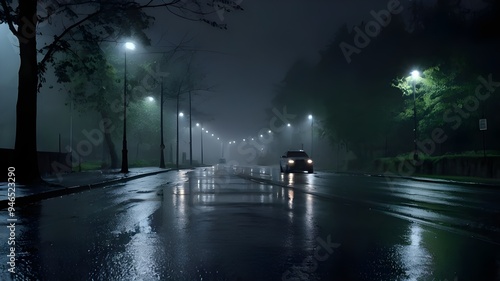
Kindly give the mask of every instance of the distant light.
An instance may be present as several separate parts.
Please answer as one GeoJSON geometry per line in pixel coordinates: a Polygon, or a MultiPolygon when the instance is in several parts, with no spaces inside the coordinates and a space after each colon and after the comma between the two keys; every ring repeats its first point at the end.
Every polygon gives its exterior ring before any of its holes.
{"type": "Polygon", "coordinates": [[[233,142],[231,141],[228,143],[231,144],[233,142]]]}
{"type": "Polygon", "coordinates": [[[147,97],[147,101],[152,102],[155,100],[153,97],[149,96],[147,97]]]}
{"type": "Polygon", "coordinates": [[[292,125],[289,123],[288,122],[287,127],[290,127],[292,125]]]}
{"type": "Polygon", "coordinates": [[[124,45],[126,49],[133,50],[135,49],[135,44],[131,42],[126,42],[124,45]]]}
{"type": "Polygon", "coordinates": [[[217,137],[217,141],[218,140],[221,138],[217,137]]]}
{"type": "Polygon", "coordinates": [[[309,119],[311,120],[313,117],[312,115],[309,115],[308,118],[309,119]]]}
{"type": "Polygon", "coordinates": [[[260,137],[262,138],[263,136],[261,133],[260,137]]]}
{"type": "Polygon", "coordinates": [[[179,115],[181,117],[185,116],[184,115],[183,112],[180,112],[179,115]]]}
{"type": "Polygon", "coordinates": [[[254,139],[255,138],[251,138],[252,142],[254,139]]]}
{"type": "Polygon", "coordinates": [[[208,133],[209,133],[207,129],[205,132],[208,133]]]}
{"type": "Polygon", "coordinates": [[[201,125],[198,123],[196,123],[196,126],[199,127],[201,125]]]}
{"type": "Polygon", "coordinates": [[[271,129],[270,131],[269,129],[268,133],[272,133],[271,129]]]}
{"type": "Polygon", "coordinates": [[[243,139],[244,143],[246,140],[247,139],[243,139]]]}
{"type": "Polygon", "coordinates": [[[420,72],[417,70],[415,70],[411,72],[412,77],[415,78],[419,78],[420,76],[420,72]]]}
{"type": "Polygon", "coordinates": [[[202,131],[204,131],[204,128],[202,128],[202,131]]]}
{"type": "Polygon", "coordinates": [[[211,136],[214,136],[214,134],[211,134],[211,136]]]}

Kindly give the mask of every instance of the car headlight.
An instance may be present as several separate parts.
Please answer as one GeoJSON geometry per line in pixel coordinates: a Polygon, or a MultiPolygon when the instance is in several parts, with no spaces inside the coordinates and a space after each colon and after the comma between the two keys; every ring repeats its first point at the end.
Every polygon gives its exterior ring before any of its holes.
{"type": "Polygon", "coordinates": [[[289,164],[293,164],[294,162],[294,160],[288,160],[288,161],[289,164]]]}
{"type": "Polygon", "coordinates": [[[314,162],[310,159],[308,159],[307,162],[308,164],[312,164],[314,162]]]}

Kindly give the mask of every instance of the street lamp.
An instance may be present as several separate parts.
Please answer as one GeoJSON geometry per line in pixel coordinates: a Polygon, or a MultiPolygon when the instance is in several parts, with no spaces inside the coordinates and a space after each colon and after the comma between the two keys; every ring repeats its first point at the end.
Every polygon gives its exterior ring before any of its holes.
{"type": "Polygon", "coordinates": [[[202,166],[204,161],[203,157],[204,159],[203,144],[203,134],[204,128],[198,123],[195,125],[201,127],[200,135],[201,147],[201,164],[202,166]]]}
{"type": "Polygon", "coordinates": [[[314,119],[313,121],[313,117],[310,113],[310,115],[308,115],[308,119],[311,120],[311,149],[310,154],[312,158],[313,156],[313,125],[314,119]]]}
{"type": "Polygon", "coordinates": [[[122,162],[121,173],[128,173],[128,152],[127,148],[126,129],[126,117],[127,97],[126,99],[127,93],[127,50],[134,50],[135,48],[135,44],[131,42],[126,42],[124,46],[125,46],[124,59],[124,101],[123,105],[124,109],[123,130],[122,158],[122,162]]]}
{"type": "Polygon", "coordinates": [[[192,139],[192,106],[191,91],[189,91],[189,143],[190,163],[190,167],[194,166],[193,165],[193,158],[192,139]]]}
{"type": "Polygon", "coordinates": [[[176,167],[178,170],[179,166],[179,152],[180,148],[179,135],[179,117],[184,117],[184,113],[179,111],[177,106],[177,111],[179,112],[177,117],[176,136],[176,167]]]}
{"type": "MultiPolygon", "coordinates": [[[[223,161],[222,159],[224,159],[224,148],[223,143],[225,142],[221,141],[220,140],[221,147],[221,160],[223,161]]],[[[216,139],[219,140],[219,137],[216,139]]]]}
{"type": "Polygon", "coordinates": [[[288,123],[287,126],[288,127],[290,132],[288,132],[290,136],[289,141],[289,149],[292,149],[292,141],[293,143],[292,139],[293,135],[291,125],[292,124],[288,123]]]}
{"type": "Polygon", "coordinates": [[[413,101],[414,121],[414,153],[413,157],[416,162],[418,160],[417,143],[417,122],[416,103],[416,81],[420,76],[420,72],[416,70],[415,70],[411,72],[412,79],[413,93],[413,101]]]}
{"type": "MultiPolygon", "coordinates": [[[[161,77],[160,84],[161,87],[160,92],[160,104],[159,108],[160,110],[160,162],[159,167],[161,168],[165,168],[164,150],[165,148],[164,141],[163,124],[164,120],[163,115],[164,93],[163,88],[163,77],[161,77]]],[[[153,96],[149,96],[145,99],[149,102],[155,102],[155,98],[153,96]]],[[[157,80],[153,78],[155,82],[159,82],[157,80]]]]}
{"type": "Polygon", "coordinates": [[[164,134],[163,130],[164,124],[163,125],[164,120],[163,115],[164,93],[163,88],[163,76],[161,79],[160,98],[160,132],[161,136],[160,145],[160,168],[165,168],[164,151],[165,147],[164,142],[164,134]]]}

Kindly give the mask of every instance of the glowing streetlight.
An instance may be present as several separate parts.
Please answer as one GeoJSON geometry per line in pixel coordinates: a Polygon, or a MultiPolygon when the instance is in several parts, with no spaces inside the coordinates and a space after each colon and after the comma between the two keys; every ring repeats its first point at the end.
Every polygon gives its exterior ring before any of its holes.
{"type": "Polygon", "coordinates": [[[150,96],[149,96],[146,98],[148,102],[154,102],[155,101],[154,97],[150,96]]]}
{"type": "Polygon", "coordinates": [[[126,49],[131,50],[135,50],[135,44],[132,42],[126,42],[124,45],[126,49]]]}
{"type": "Polygon", "coordinates": [[[412,77],[415,79],[420,77],[420,72],[417,70],[415,70],[411,72],[412,77]]]}
{"type": "Polygon", "coordinates": [[[179,115],[179,117],[183,117],[184,116],[183,112],[180,112],[179,115]]]}
{"type": "Polygon", "coordinates": [[[127,50],[134,50],[135,48],[135,44],[131,42],[126,42],[124,46],[125,46],[124,59],[124,101],[123,105],[124,109],[123,129],[122,146],[122,162],[121,173],[128,173],[128,154],[126,132],[126,117],[127,97],[126,99],[127,93],[127,50]]]}

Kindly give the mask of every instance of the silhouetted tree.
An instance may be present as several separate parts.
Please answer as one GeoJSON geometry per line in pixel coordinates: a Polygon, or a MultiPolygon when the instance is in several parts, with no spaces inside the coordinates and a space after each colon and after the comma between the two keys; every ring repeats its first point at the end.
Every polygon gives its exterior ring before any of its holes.
{"type": "MultiPolygon", "coordinates": [[[[189,20],[199,20],[224,30],[227,26],[211,19],[218,16],[222,19],[222,12],[243,9],[234,1],[225,1],[195,0],[166,2],[162,1],[124,1],[120,0],[102,1],[50,1],[44,2],[33,0],[20,1],[0,0],[0,23],[7,23],[11,32],[19,39],[20,59],[18,98],[16,113],[16,139],[15,143],[17,180],[21,183],[41,182],[38,166],[36,126],[37,120],[37,95],[49,65],[57,60],[55,54],[59,52],[70,51],[77,42],[86,41],[97,42],[105,40],[115,40],[121,37],[143,35],[142,31],[152,23],[152,18],[145,13],[145,9],[159,8],[164,7],[165,11],[189,20]],[[52,26],[52,30],[59,32],[41,48],[37,45],[38,36],[42,30],[43,24],[48,24],[52,26]],[[45,11],[40,11],[41,5],[46,4],[45,11]],[[38,53],[43,57],[38,61],[38,53]],[[72,37],[78,34],[77,38],[72,37]]],[[[143,36],[143,41],[148,39],[143,36]]]]}

